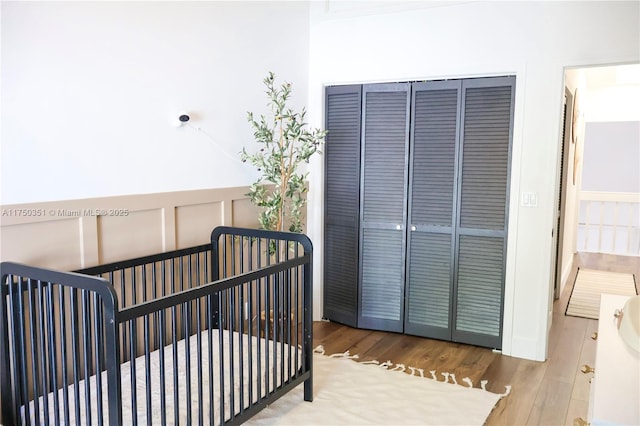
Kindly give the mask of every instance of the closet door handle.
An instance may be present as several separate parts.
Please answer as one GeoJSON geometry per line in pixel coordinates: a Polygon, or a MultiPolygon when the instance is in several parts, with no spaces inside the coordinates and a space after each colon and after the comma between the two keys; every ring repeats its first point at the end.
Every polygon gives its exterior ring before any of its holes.
{"type": "Polygon", "coordinates": [[[415,225],[411,225],[411,231],[416,231],[417,229],[415,225]]]}
{"type": "Polygon", "coordinates": [[[402,230],[403,228],[403,226],[401,224],[397,224],[395,228],[397,230],[402,230]]]}

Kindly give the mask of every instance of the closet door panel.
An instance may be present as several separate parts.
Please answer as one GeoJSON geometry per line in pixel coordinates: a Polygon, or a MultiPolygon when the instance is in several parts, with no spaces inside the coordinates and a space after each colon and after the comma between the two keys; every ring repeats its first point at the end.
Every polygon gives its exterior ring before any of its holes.
{"type": "Polygon", "coordinates": [[[407,271],[407,307],[405,315],[405,332],[434,338],[451,339],[451,295],[453,267],[452,256],[454,221],[455,216],[456,154],[461,81],[439,81],[414,84],[413,89],[410,175],[408,252],[407,271]]]}
{"type": "Polygon", "coordinates": [[[324,149],[325,167],[325,193],[324,284],[324,317],[328,319],[356,327],[357,321],[358,293],[358,267],[360,167],[361,109],[361,85],[327,87],[326,98],[327,111],[326,128],[328,132],[324,149]]]}
{"type": "Polygon", "coordinates": [[[361,292],[362,306],[361,314],[365,321],[377,322],[388,321],[397,322],[401,317],[401,302],[403,289],[397,278],[403,275],[402,260],[402,239],[396,237],[398,232],[394,230],[376,229],[364,229],[362,253],[362,268],[363,272],[362,279],[363,284],[361,292]]]}
{"type": "Polygon", "coordinates": [[[358,327],[402,332],[403,324],[402,317],[404,297],[404,281],[406,196],[409,120],[410,84],[377,84],[363,86],[363,132],[361,188],[362,200],[361,204],[360,303],[358,327]]]}
{"type": "Polygon", "coordinates": [[[450,319],[451,305],[452,264],[451,251],[451,234],[442,234],[414,232],[411,237],[410,247],[411,257],[411,267],[408,271],[408,280],[405,329],[406,333],[441,339],[450,339],[451,335],[450,319]]]}
{"type": "Polygon", "coordinates": [[[370,224],[402,224],[404,220],[405,206],[406,167],[408,108],[407,102],[409,94],[405,91],[400,92],[371,92],[365,93],[364,141],[363,212],[363,222],[370,224]]]}
{"type": "Polygon", "coordinates": [[[466,333],[467,343],[481,344],[487,346],[499,347],[500,343],[502,314],[501,307],[504,267],[503,269],[504,238],[468,235],[461,235],[459,240],[457,286],[456,300],[457,304],[456,315],[456,329],[459,334],[466,333]],[[474,342],[474,334],[479,341],[474,342]]]}
{"type": "Polygon", "coordinates": [[[505,226],[510,139],[511,121],[510,119],[512,88],[508,87],[492,87],[466,88],[465,95],[464,139],[461,194],[460,223],[461,228],[504,230],[505,226]]]}
{"type": "Polygon", "coordinates": [[[507,228],[512,120],[515,77],[465,80],[463,84],[462,144],[460,163],[461,171],[459,189],[459,204],[454,308],[455,312],[455,325],[453,333],[453,340],[489,347],[501,348],[504,289],[504,274],[507,228]]]}
{"type": "Polygon", "coordinates": [[[422,224],[451,228],[454,214],[454,199],[456,171],[456,146],[459,103],[459,82],[436,82],[417,85],[414,89],[412,154],[411,159],[412,174],[411,179],[411,192],[410,223],[416,225],[422,224]]]}

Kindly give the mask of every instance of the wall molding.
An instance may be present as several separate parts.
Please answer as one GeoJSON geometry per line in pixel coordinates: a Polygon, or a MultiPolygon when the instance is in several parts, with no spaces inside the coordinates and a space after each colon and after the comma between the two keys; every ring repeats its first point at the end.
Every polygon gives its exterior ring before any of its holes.
{"type": "Polygon", "coordinates": [[[0,260],[26,263],[36,266],[67,270],[83,268],[103,263],[206,243],[213,228],[221,225],[245,227],[258,227],[257,211],[246,195],[248,187],[221,188],[57,201],[7,205],[0,206],[0,260]]]}

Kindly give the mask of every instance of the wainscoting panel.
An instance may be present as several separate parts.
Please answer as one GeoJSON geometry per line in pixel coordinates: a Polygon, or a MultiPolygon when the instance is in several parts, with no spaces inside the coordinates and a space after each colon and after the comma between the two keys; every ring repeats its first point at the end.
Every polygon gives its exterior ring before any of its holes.
{"type": "Polygon", "coordinates": [[[155,253],[163,251],[163,233],[162,208],[133,211],[124,216],[97,216],[97,221],[99,258],[101,263],[106,263],[143,256],[151,252],[155,253]]]}
{"type": "Polygon", "coordinates": [[[223,212],[224,204],[221,202],[213,202],[193,205],[181,206],[176,207],[175,212],[176,234],[176,243],[178,248],[183,248],[210,242],[210,235],[213,228],[212,224],[223,224],[223,212]]]}
{"type": "Polygon", "coordinates": [[[232,202],[232,221],[234,224],[234,226],[243,227],[247,227],[249,228],[258,226],[257,212],[248,197],[243,199],[237,199],[232,202]]]}
{"type": "Polygon", "coordinates": [[[0,206],[0,260],[18,262],[43,267],[65,270],[74,270],[109,262],[207,243],[212,229],[220,225],[258,228],[258,212],[245,195],[248,191],[247,187],[212,189],[136,195],[0,206]]]}
{"type": "Polygon", "coordinates": [[[8,260],[27,263],[47,268],[55,268],[65,270],[73,269],[80,265],[83,257],[82,224],[82,219],[77,217],[63,219],[56,218],[47,221],[28,223],[20,223],[10,226],[5,226],[5,218],[2,218],[2,225],[0,229],[1,245],[0,255],[2,260],[8,260]]]}

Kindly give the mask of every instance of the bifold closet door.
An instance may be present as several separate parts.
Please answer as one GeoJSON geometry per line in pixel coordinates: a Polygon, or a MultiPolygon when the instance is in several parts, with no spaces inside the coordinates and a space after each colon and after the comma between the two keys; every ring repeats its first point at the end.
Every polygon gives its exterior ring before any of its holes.
{"type": "Polygon", "coordinates": [[[325,218],[324,311],[326,318],[358,327],[399,332],[501,349],[510,165],[515,77],[497,77],[410,83],[327,87],[327,142],[325,148],[325,218]]]}
{"type": "Polygon", "coordinates": [[[413,88],[410,175],[408,249],[407,258],[407,280],[405,316],[405,333],[446,340],[451,340],[452,291],[453,287],[456,204],[458,120],[461,102],[461,80],[414,83],[413,88]]]}
{"type": "Polygon", "coordinates": [[[328,132],[324,149],[325,169],[324,256],[324,317],[353,327],[357,326],[359,241],[360,184],[361,132],[361,85],[327,87],[326,94],[326,128],[328,132]]]}
{"type": "Polygon", "coordinates": [[[358,327],[403,332],[405,242],[405,226],[408,171],[407,167],[409,144],[410,83],[363,85],[362,155],[361,164],[360,256],[360,274],[358,327]]]}
{"type": "Polygon", "coordinates": [[[454,323],[452,340],[456,341],[501,349],[508,207],[510,164],[515,77],[464,79],[462,87],[462,144],[459,158],[460,180],[458,184],[459,190],[454,286],[454,323]]]}

